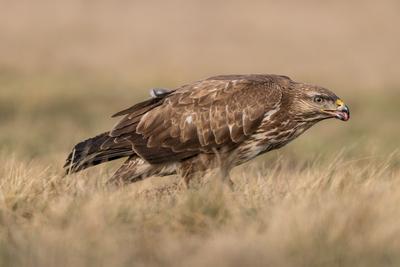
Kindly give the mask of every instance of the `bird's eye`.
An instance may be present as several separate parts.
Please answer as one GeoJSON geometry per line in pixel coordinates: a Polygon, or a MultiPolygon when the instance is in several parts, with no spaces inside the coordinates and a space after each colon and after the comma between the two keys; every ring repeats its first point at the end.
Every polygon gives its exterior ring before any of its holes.
{"type": "Polygon", "coordinates": [[[323,99],[322,98],[317,96],[318,97],[314,97],[314,102],[318,103],[322,103],[323,101],[323,99]]]}

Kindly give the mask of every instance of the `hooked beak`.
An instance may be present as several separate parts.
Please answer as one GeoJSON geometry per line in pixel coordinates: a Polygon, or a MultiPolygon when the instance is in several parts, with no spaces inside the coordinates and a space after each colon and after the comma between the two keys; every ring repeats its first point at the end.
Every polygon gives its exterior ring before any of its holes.
{"type": "Polygon", "coordinates": [[[336,101],[337,109],[335,110],[325,110],[323,111],[333,116],[338,119],[342,120],[343,121],[348,121],[350,118],[350,111],[347,105],[345,105],[343,101],[339,99],[336,101]]]}

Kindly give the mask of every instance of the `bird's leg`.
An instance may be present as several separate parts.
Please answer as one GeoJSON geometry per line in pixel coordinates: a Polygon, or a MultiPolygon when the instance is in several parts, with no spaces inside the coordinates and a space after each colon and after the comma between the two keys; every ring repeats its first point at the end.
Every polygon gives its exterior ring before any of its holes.
{"type": "Polygon", "coordinates": [[[232,190],[234,186],[234,184],[230,176],[230,166],[231,162],[229,157],[225,158],[226,157],[222,157],[220,152],[216,150],[214,150],[214,151],[216,158],[215,158],[218,165],[219,170],[221,179],[222,179],[222,182],[226,185],[232,190]]]}
{"type": "Polygon", "coordinates": [[[182,179],[180,184],[184,189],[188,189],[189,187],[190,182],[193,177],[193,164],[182,164],[180,168],[179,168],[177,172],[178,174],[182,179]]]}
{"type": "Polygon", "coordinates": [[[192,175],[189,173],[185,174],[182,178],[183,178],[183,182],[182,184],[185,189],[189,189],[190,179],[191,181],[192,175]]]}
{"type": "Polygon", "coordinates": [[[215,157],[214,159],[217,165],[214,167],[217,167],[219,170],[220,175],[223,183],[229,186],[230,189],[233,189],[233,184],[229,171],[229,159],[227,158],[222,157],[221,152],[216,149],[214,149],[213,148],[215,157]]]}
{"type": "Polygon", "coordinates": [[[107,182],[107,184],[112,184],[118,186],[122,186],[131,183],[137,182],[143,180],[143,177],[147,177],[146,171],[150,171],[151,165],[147,164],[143,159],[136,157],[129,157],[125,162],[114,174],[107,182]],[[142,166],[143,170],[139,171],[142,166]]]}
{"type": "Polygon", "coordinates": [[[231,178],[229,169],[226,167],[221,166],[220,170],[220,174],[222,179],[222,182],[226,185],[227,185],[232,191],[234,187],[234,183],[231,178]]]}

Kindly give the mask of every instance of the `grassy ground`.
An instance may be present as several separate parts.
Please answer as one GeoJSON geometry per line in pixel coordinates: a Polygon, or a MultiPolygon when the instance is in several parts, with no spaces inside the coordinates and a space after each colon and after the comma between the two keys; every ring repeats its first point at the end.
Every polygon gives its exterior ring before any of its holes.
{"type": "MultiPolygon", "coordinates": [[[[155,191],[140,185],[116,190],[104,187],[104,173],[98,172],[90,176],[82,175],[64,179],[52,171],[35,164],[22,164],[8,159],[1,170],[2,177],[1,224],[0,247],[2,266],[206,266],[399,266],[399,213],[400,187],[399,170],[388,162],[369,160],[362,162],[345,162],[338,160],[329,165],[304,166],[301,162],[291,166],[284,160],[275,161],[272,169],[254,169],[248,175],[242,174],[236,176],[237,188],[232,192],[220,191],[216,185],[211,183],[199,189],[182,192],[173,187],[163,191],[155,191]]],[[[172,177],[168,182],[175,182],[172,177]]]]}
{"type": "Polygon", "coordinates": [[[350,122],[329,121],[322,123],[282,150],[272,153],[234,170],[235,189],[230,193],[219,186],[217,177],[210,176],[203,185],[188,191],[180,191],[176,177],[156,178],[120,189],[106,187],[104,183],[114,168],[115,163],[69,177],[63,177],[61,167],[66,155],[75,142],[109,128],[115,122],[108,117],[112,113],[146,96],[147,92],[136,85],[106,79],[74,78],[68,76],[22,77],[3,76],[0,82],[4,88],[1,92],[0,142],[2,148],[0,174],[0,265],[5,266],[193,266],[242,266],[246,265],[265,266],[398,266],[400,243],[399,207],[400,193],[400,158],[398,143],[399,126],[396,122],[398,114],[396,93],[380,94],[347,94],[346,100],[352,109],[353,116],[350,122]]]}
{"type": "Polygon", "coordinates": [[[196,1],[96,1],[70,0],[0,1],[0,224],[0,266],[306,266],[400,266],[400,234],[400,134],[399,31],[398,0],[317,1],[309,0],[299,3],[292,1],[196,1]],[[61,166],[75,143],[111,128],[115,122],[110,115],[147,97],[150,87],[172,87],[211,75],[227,73],[275,73],[288,75],[296,80],[319,84],[332,89],[351,107],[352,119],[346,123],[335,120],[322,122],[282,150],[272,152],[234,170],[235,190],[227,191],[218,184],[218,177],[211,175],[200,185],[188,191],[179,190],[177,177],[154,178],[122,188],[109,188],[104,184],[119,162],[112,163],[64,178],[61,166]]]}

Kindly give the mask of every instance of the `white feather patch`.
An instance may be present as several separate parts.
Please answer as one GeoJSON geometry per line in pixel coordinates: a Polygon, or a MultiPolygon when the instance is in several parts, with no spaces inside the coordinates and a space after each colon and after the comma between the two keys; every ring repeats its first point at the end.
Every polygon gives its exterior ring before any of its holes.
{"type": "Polygon", "coordinates": [[[187,116],[185,122],[189,124],[193,123],[193,117],[192,116],[188,116],[188,118],[187,116]]]}

